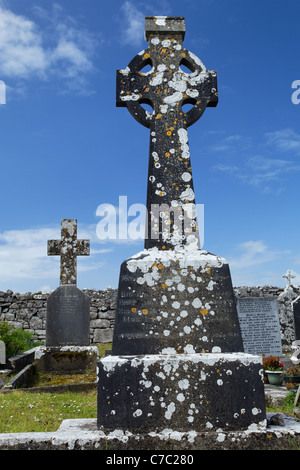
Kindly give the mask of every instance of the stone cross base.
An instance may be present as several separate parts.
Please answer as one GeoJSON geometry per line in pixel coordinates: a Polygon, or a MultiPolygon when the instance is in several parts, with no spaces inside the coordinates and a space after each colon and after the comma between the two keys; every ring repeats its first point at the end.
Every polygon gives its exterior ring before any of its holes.
{"type": "Polygon", "coordinates": [[[98,361],[98,428],[106,431],[116,429],[160,432],[167,429],[177,431],[206,431],[257,430],[266,428],[266,414],[261,362],[259,357],[243,353],[228,353],[226,354],[191,354],[169,355],[121,356],[108,356],[98,361]]]}
{"type": "Polygon", "coordinates": [[[117,355],[167,354],[186,353],[243,352],[243,345],[229,267],[225,259],[202,250],[190,251],[188,249],[167,251],[152,248],[141,252],[122,263],[120,275],[112,354],[117,355]]]}

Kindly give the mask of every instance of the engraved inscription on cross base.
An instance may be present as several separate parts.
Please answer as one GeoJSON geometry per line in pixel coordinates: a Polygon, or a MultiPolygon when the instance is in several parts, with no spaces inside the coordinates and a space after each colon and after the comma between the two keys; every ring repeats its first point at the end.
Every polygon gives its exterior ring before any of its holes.
{"type": "Polygon", "coordinates": [[[216,72],[207,70],[201,60],[182,46],[185,32],[185,22],[183,17],[146,17],[146,39],[150,46],[135,56],[126,69],[117,71],[117,106],[126,107],[137,121],[150,129],[150,145],[147,202],[147,235],[145,239],[145,248],[174,249],[179,246],[191,245],[196,249],[200,249],[199,234],[188,141],[187,128],[199,119],[207,107],[218,105],[216,72]],[[149,113],[142,106],[145,102],[152,107],[153,112],[149,113]],[[185,103],[194,106],[188,112],[183,111],[185,103]],[[188,67],[190,73],[183,71],[180,66],[188,67]],[[143,71],[146,65],[151,67],[151,71],[143,71]]]}
{"type": "Polygon", "coordinates": [[[90,241],[77,239],[77,219],[63,219],[61,222],[61,240],[48,240],[48,255],[57,255],[61,257],[60,264],[60,285],[76,285],[77,281],[77,256],[90,255],[90,241]]]}

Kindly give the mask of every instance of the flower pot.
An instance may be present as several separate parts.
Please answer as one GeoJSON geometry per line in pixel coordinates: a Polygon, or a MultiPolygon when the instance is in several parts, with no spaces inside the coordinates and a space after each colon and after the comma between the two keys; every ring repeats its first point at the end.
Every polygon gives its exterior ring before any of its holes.
{"type": "Polygon", "coordinates": [[[278,386],[282,384],[283,382],[283,372],[281,371],[268,371],[267,369],[266,373],[268,377],[269,384],[278,386]]]}

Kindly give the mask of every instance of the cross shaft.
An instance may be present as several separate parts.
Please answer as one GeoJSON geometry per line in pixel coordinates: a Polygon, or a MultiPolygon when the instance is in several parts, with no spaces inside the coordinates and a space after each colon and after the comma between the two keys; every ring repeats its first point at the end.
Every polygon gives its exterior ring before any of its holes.
{"type": "Polygon", "coordinates": [[[77,285],[77,256],[90,255],[90,240],[77,239],[77,219],[63,219],[61,222],[61,240],[48,240],[48,255],[55,255],[60,256],[60,285],[77,285]]]}
{"type": "Polygon", "coordinates": [[[195,248],[199,248],[199,239],[194,191],[188,141],[187,128],[201,117],[207,106],[216,106],[218,101],[216,75],[215,71],[209,71],[195,55],[183,48],[182,43],[186,31],[183,17],[146,17],[146,38],[149,43],[149,47],[135,56],[126,69],[117,71],[117,106],[126,106],[134,118],[140,123],[150,129],[150,143],[147,200],[147,212],[148,216],[145,248],[157,247],[161,249],[171,249],[192,243],[195,248]],[[143,108],[144,102],[153,108],[152,114],[143,108]],[[186,113],[183,108],[186,103],[194,106],[186,113]],[[190,74],[181,69],[181,65],[188,67],[190,74]],[[148,71],[142,71],[146,65],[152,68],[148,71]]]}

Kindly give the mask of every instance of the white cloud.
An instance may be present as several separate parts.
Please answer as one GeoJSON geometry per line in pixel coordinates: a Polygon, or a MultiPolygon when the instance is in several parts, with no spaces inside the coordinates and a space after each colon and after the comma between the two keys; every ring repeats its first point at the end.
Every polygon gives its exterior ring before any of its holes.
{"type": "Polygon", "coordinates": [[[137,9],[135,5],[131,1],[127,0],[122,6],[121,11],[124,15],[124,21],[125,25],[122,32],[122,44],[140,45],[144,40],[145,17],[144,13],[137,9]]]}
{"type": "Polygon", "coordinates": [[[289,128],[273,132],[267,133],[265,135],[268,144],[274,146],[278,149],[285,152],[289,152],[300,156],[300,134],[298,134],[292,129],[289,128]]]}
{"type": "MultiPolygon", "coordinates": [[[[60,239],[60,227],[55,229],[46,227],[20,230],[10,230],[0,233],[0,282],[4,282],[26,279],[40,279],[42,280],[55,279],[59,280],[59,270],[60,256],[47,256],[47,240],[54,239],[60,239]]],[[[83,271],[93,270],[99,268],[102,264],[102,260],[98,260],[97,255],[107,253],[113,250],[109,248],[98,249],[92,246],[90,256],[88,256],[85,263],[80,263],[78,270],[83,271]]],[[[87,238],[96,243],[95,226],[89,226],[79,230],[79,238],[87,238]]]]}
{"type": "Polygon", "coordinates": [[[242,243],[238,245],[235,252],[232,256],[228,256],[228,260],[231,272],[232,273],[233,285],[237,286],[240,285],[277,285],[279,286],[283,284],[282,276],[279,271],[278,264],[283,258],[287,260],[290,253],[288,250],[273,250],[261,240],[255,241],[251,240],[242,243]]]}
{"type": "Polygon", "coordinates": [[[17,77],[26,77],[31,73],[39,74],[43,73],[47,68],[48,62],[45,51],[42,46],[41,37],[36,26],[33,22],[22,16],[16,14],[0,6],[0,41],[1,45],[0,54],[0,68],[2,76],[17,77]]]}
{"type": "Polygon", "coordinates": [[[287,175],[300,171],[300,164],[292,159],[286,160],[282,158],[274,158],[274,152],[280,150],[290,151],[291,156],[300,154],[300,135],[289,129],[265,134],[263,145],[258,143],[254,146],[250,139],[237,135],[229,136],[224,138],[210,147],[211,151],[218,152],[222,151],[222,162],[213,166],[211,169],[227,173],[238,179],[241,183],[255,187],[264,193],[281,194],[285,187],[285,180],[287,175]],[[271,148],[272,153],[272,157],[264,156],[269,154],[271,148]],[[243,153],[244,157],[241,161],[240,155],[243,153]]]}
{"type": "Polygon", "coordinates": [[[92,58],[97,42],[96,38],[89,32],[78,26],[76,20],[69,16],[65,15],[61,7],[53,5],[51,13],[40,7],[33,8],[34,13],[38,18],[39,24],[31,19],[16,13],[0,5],[0,76],[5,80],[26,80],[36,78],[46,81],[61,78],[65,79],[65,87],[77,91],[84,91],[86,74],[93,70],[92,58]]]}
{"type": "Polygon", "coordinates": [[[273,260],[278,253],[273,251],[270,251],[263,241],[246,241],[248,242],[241,243],[238,247],[238,249],[241,253],[241,255],[235,258],[231,259],[230,265],[235,268],[242,268],[241,267],[246,269],[251,266],[262,264],[269,261],[273,260]]]}

